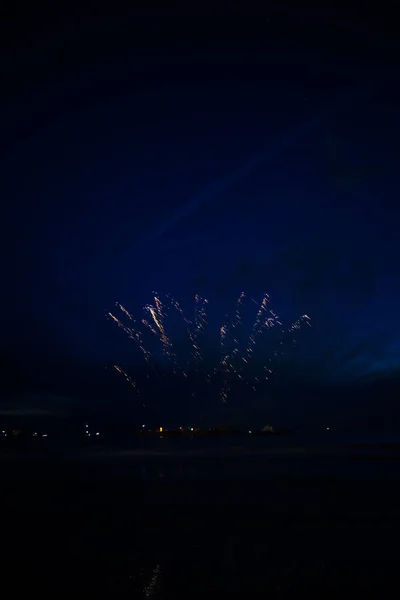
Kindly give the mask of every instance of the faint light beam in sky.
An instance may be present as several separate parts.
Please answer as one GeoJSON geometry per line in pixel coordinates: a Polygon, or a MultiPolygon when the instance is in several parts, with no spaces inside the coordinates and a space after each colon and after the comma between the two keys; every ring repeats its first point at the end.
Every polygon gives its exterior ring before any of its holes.
{"type": "Polygon", "coordinates": [[[292,129],[273,143],[268,145],[263,151],[255,154],[245,161],[243,165],[234,171],[227,174],[223,175],[206,186],[178,209],[175,213],[157,226],[144,238],[139,242],[138,246],[142,247],[161,236],[172,227],[184,218],[189,216],[198,209],[206,202],[218,195],[244,177],[264,162],[272,159],[278,156],[296,142],[299,137],[322,122],[340,106],[350,94],[346,93],[341,95],[337,100],[320,110],[315,114],[304,122],[292,129]]]}

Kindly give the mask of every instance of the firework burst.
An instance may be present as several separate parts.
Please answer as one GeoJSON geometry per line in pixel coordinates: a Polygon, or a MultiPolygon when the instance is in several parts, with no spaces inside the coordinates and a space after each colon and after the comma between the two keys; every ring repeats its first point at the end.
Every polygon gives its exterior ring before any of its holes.
{"type": "MultiPolygon", "coordinates": [[[[153,302],[144,306],[144,314],[137,319],[121,304],[115,303],[119,315],[109,312],[108,317],[133,340],[147,363],[151,365],[153,375],[161,378],[160,369],[166,361],[170,364],[169,372],[183,380],[191,382],[193,387],[186,392],[195,397],[201,381],[208,385],[215,383],[219,390],[218,394],[221,402],[226,403],[235,382],[248,386],[249,391],[257,392],[261,385],[272,376],[283,355],[288,339],[293,345],[295,333],[305,325],[310,326],[310,317],[303,315],[286,328],[279,317],[270,306],[270,299],[267,293],[258,302],[243,292],[238,297],[232,319],[226,314],[224,324],[219,327],[219,342],[217,351],[211,349],[205,345],[206,334],[210,327],[208,320],[208,300],[198,295],[194,296],[194,304],[191,316],[186,313],[177,300],[168,294],[163,299],[155,292],[153,302]],[[245,304],[256,308],[251,321],[252,325],[246,326],[247,321],[244,316],[245,304]],[[276,333],[273,348],[264,342],[271,340],[272,330],[276,333]]],[[[124,377],[129,384],[137,390],[137,382],[121,367],[114,364],[114,369],[124,377]]],[[[147,380],[153,377],[147,374],[147,380]]]]}

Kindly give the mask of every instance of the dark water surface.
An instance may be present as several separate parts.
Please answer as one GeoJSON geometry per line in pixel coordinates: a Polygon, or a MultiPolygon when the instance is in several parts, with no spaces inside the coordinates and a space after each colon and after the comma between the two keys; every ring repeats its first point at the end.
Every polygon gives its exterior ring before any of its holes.
{"type": "Polygon", "coordinates": [[[47,441],[33,446],[1,445],[0,450],[1,499],[1,562],[2,592],[21,595],[37,593],[50,597],[70,597],[79,593],[82,597],[177,598],[297,598],[394,596],[399,565],[400,503],[400,447],[392,440],[357,440],[357,445],[324,437],[311,444],[278,440],[269,443],[239,439],[219,440],[160,440],[140,446],[127,443],[115,448],[104,444],[69,447],[47,441]]]}

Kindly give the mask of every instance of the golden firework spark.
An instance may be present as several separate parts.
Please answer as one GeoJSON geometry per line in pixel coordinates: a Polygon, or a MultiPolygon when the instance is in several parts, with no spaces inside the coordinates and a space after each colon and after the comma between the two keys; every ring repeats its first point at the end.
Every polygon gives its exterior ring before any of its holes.
{"type": "MultiPolygon", "coordinates": [[[[284,335],[289,334],[291,342],[296,343],[292,336],[305,324],[310,325],[309,315],[303,315],[285,330],[279,317],[269,306],[269,296],[265,293],[260,303],[251,298],[250,299],[257,307],[256,315],[250,333],[242,349],[243,328],[242,308],[247,295],[242,291],[236,301],[236,305],[232,320],[226,315],[225,323],[220,327],[220,357],[217,365],[206,372],[206,365],[202,353],[202,340],[207,324],[207,312],[208,300],[196,294],[194,298],[194,314],[192,319],[187,316],[178,302],[171,295],[166,295],[164,301],[154,292],[154,305],[146,305],[145,309],[150,318],[142,318],[138,321],[160,341],[163,353],[173,362],[173,373],[188,380],[199,381],[191,377],[191,373],[204,374],[204,381],[209,385],[214,377],[217,381],[221,376],[220,400],[226,403],[234,380],[249,385],[255,391],[260,384],[274,374],[274,370],[264,365],[264,377],[258,377],[251,373],[249,363],[254,363],[257,340],[265,332],[275,328],[284,335]],[[187,336],[192,350],[178,358],[168,331],[168,320],[172,311],[177,311],[184,323],[187,336]]],[[[117,307],[130,322],[128,326],[112,312],[107,313],[113,322],[127,334],[129,338],[135,341],[147,362],[152,365],[156,374],[160,377],[153,363],[151,354],[144,342],[142,331],[133,327],[131,323],[137,323],[131,313],[121,304],[117,303],[117,307]]],[[[284,342],[282,338],[278,343],[277,349],[273,350],[265,360],[271,367],[283,356],[284,342]]],[[[122,368],[115,364],[114,368],[135,388],[136,384],[122,368]]]]}

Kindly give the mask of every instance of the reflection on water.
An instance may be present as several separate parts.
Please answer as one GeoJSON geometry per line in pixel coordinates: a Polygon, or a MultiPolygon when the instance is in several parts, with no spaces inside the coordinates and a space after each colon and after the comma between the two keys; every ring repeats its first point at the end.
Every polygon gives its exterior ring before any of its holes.
{"type": "Polygon", "coordinates": [[[160,566],[161,565],[157,564],[152,573],[151,580],[144,586],[143,592],[145,597],[153,597],[159,593],[161,588],[161,573],[160,566]]]}
{"type": "Polygon", "coordinates": [[[163,567],[158,563],[151,569],[136,568],[135,574],[130,576],[130,585],[125,586],[134,593],[140,591],[143,598],[163,597],[167,598],[208,597],[229,598],[248,597],[248,594],[267,595],[271,598],[297,597],[305,592],[309,598],[316,598],[321,594],[326,594],[327,579],[326,566],[321,558],[307,561],[300,558],[293,558],[274,557],[263,544],[256,543],[249,546],[248,542],[244,545],[240,537],[228,536],[221,546],[219,557],[213,555],[210,561],[204,553],[210,554],[210,549],[193,546],[185,551],[190,556],[180,557],[179,565],[165,559],[163,567]]]}
{"type": "Polygon", "coordinates": [[[51,590],[50,597],[56,597],[60,587],[74,595],[78,588],[83,596],[94,597],[159,598],[308,598],[342,597],[348,589],[356,589],[359,597],[372,596],[381,597],[396,585],[399,559],[393,550],[400,536],[400,458],[396,449],[345,453],[278,448],[279,452],[226,454],[222,443],[219,452],[181,452],[164,455],[105,448],[89,460],[86,453],[56,462],[53,454],[40,454],[40,460],[4,460],[1,464],[3,514],[8,516],[3,522],[0,556],[4,586],[18,581],[22,592],[51,590]]]}

